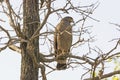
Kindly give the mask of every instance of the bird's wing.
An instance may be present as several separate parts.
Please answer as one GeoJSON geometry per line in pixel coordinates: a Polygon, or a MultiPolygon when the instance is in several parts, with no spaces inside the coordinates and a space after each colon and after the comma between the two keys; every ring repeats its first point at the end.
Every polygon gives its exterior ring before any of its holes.
{"type": "Polygon", "coordinates": [[[57,45],[57,29],[55,27],[54,38],[54,53],[57,54],[57,48],[58,50],[57,45]]]}

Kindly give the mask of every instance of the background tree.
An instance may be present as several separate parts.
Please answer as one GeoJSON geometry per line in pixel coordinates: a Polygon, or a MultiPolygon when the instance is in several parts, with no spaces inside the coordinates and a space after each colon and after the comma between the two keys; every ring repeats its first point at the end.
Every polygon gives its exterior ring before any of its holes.
{"type": "MultiPolygon", "coordinates": [[[[104,74],[105,66],[109,61],[110,63],[112,59],[113,60],[117,62],[117,58],[119,58],[119,52],[114,53],[114,52],[117,48],[119,44],[119,39],[115,39],[117,40],[115,47],[107,52],[103,52],[101,49],[97,48],[97,49],[92,47],[90,43],[94,41],[94,37],[91,35],[90,28],[92,27],[88,26],[86,27],[85,22],[89,19],[96,21],[100,21],[96,19],[95,19],[90,16],[97,7],[98,7],[99,3],[97,2],[93,4],[88,4],[83,6],[76,3],[80,3],[80,1],[76,2],[73,0],[66,0],[62,2],[62,5],[60,4],[56,4],[61,2],[62,1],[56,0],[23,0],[23,2],[19,5],[19,9],[18,7],[17,10],[12,7],[9,0],[3,0],[5,1],[1,1],[1,14],[7,16],[7,18],[9,22],[9,29],[4,27],[3,25],[0,25],[0,33],[5,35],[2,38],[2,34],[0,38],[1,42],[5,44],[0,47],[0,52],[4,50],[8,47],[12,50],[17,52],[20,53],[22,58],[21,63],[21,80],[38,80],[38,72],[40,67],[41,71],[42,80],[47,80],[46,75],[51,72],[54,72],[56,69],[54,65],[53,65],[56,60],[54,57],[53,40],[54,29],[57,23],[55,23],[56,20],[61,18],[67,15],[76,15],[77,17],[74,16],[75,24],[73,24],[73,34],[74,38],[73,43],[71,50],[71,54],[66,56],[66,57],[70,58],[68,60],[68,69],[73,68],[77,66],[84,68],[84,72],[81,77],[81,80],[98,80],[113,76],[113,79],[117,78],[116,77],[112,75],[119,74],[120,74],[119,68],[114,71],[106,74],[104,74]],[[83,45],[85,45],[85,50],[83,54],[79,51],[77,52],[81,55],[75,55],[77,49],[78,51],[83,45]],[[84,77],[84,76],[89,74],[91,78],[88,78],[84,77]],[[50,70],[46,72],[46,68],[50,70]],[[89,56],[92,55],[95,54],[94,56],[89,56]],[[8,30],[11,29],[13,30],[8,30]]],[[[4,23],[5,21],[1,18],[0,21],[4,23]]]]}

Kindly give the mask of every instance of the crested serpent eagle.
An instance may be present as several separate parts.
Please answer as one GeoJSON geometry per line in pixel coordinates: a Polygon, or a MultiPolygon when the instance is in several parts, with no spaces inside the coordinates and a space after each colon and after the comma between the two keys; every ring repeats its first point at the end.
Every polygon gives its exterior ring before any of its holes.
{"type": "Polygon", "coordinates": [[[63,70],[67,68],[67,63],[66,65],[67,57],[64,56],[68,54],[69,54],[72,43],[72,27],[70,23],[73,22],[73,18],[68,16],[69,17],[64,17],[56,27],[55,29],[54,40],[54,44],[55,56],[57,60],[56,59],[57,63],[57,66],[55,67],[59,70],[63,70]]]}

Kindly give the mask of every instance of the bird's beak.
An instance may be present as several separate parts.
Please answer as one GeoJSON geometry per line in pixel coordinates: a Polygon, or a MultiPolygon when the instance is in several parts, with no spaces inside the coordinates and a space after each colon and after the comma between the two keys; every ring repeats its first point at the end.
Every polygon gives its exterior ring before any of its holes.
{"type": "Polygon", "coordinates": [[[73,18],[71,22],[74,24],[76,23],[74,21],[73,18]]]}
{"type": "Polygon", "coordinates": [[[71,25],[74,25],[76,23],[72,20],[74,19],[71,20],[71,25]]]}
{"type": "Polygon", "coordinates": [[[71,19],[71,24],[72,26],[76,24],[75,23],[73,19],[71,19]]]}
{"type": "Polygon", "coordinates": [[[73,24],[76,22],[72,21],[73,24]]]}

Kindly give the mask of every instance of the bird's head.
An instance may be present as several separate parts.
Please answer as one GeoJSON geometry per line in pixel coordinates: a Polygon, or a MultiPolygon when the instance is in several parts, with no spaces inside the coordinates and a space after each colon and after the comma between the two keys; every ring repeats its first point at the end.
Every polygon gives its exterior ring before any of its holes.
{"type": "Polygon", "coordinates": [[[73,22],[74,24],[74,21],[72,17],[68,16],[66,17],[65,17],[61,20],[66,21],[70,23],[73,22]]]}

